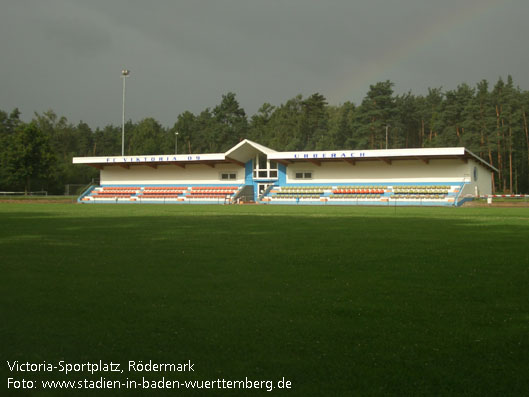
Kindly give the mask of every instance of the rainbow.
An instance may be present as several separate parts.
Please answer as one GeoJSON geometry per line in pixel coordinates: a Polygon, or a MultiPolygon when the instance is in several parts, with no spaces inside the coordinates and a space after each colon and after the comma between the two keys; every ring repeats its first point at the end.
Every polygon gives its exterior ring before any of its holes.
{"type": "Polygon", "coordinates": [[[380,81],[384,81],[388,79],[389,71],[397,65],[431,45],[437,40],[442,37],[445,33],[462,25],[484,17],[500,7],[505,7],[504,2],[499,2],[496,0],[478,0],[472,2],[472,5],[462,6],[445,18],[440,19],[430,25],[426,28],[414,35],[413,39],[404,41],[399,45],[384,53],[369,62],[360,70],[356,70],[351,74],[352,68],[349,68],[338,81],[339,86],[334,89],[332,89],[328,98],[333,98],[342,103],[346,101],[351,101],[351,92],[357,94],[360,89],[364,89],[369,84],[374,84],[380,81]]]}

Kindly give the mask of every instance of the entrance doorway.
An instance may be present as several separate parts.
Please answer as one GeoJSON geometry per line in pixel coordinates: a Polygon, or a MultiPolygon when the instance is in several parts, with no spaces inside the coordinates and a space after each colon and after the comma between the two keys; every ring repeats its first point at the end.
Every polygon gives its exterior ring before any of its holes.
{"type": "Polygon", "coordinates": [[[261,196],[266,190],[269,186],[273,186],[273,183],[258,183],[258,197],[261,198],[261,196]]]}

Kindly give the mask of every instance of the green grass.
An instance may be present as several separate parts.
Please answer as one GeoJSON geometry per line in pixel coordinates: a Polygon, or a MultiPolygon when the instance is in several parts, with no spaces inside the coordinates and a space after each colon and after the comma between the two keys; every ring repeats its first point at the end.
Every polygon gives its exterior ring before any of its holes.
{"type": "MultiPolygon", "coordinates": [[[[154,379],[213,379],[292,380],[293,388],[287,393],[250,390],[169,391],[168,395],[255,395],[268,394],[307,396],[394,395],[523,395],[529,390],[529,212],[524,208],[399,208],[249,206],[0,204],[0,286],[1,314],[0,331],[2,393],[10,375],[5,360],[40,362],[104,360],[126,363],[130,360],[176,363],[190,359],[196,364],[194,374],[149,374],[154,379]]],[[[92,378],[88,373],[65,377],[55,373],[17,373],[14,378],[43,379],[71,379],[92,378]]],[[[28,395],[93,395],[92,391],[45,394],[42,390],[28,395]]],[[[136,378],[142,374],[98,374],[109,379],[136,378]]],[[[103,393],[110,395],[146,395],[141,390],[103,393]]]]}

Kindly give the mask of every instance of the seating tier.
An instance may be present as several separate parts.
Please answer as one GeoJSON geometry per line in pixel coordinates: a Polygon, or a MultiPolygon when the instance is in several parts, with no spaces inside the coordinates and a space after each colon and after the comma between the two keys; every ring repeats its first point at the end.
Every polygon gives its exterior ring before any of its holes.
{"type": "Polygon", "coordinates": [[[165,202],[167,200],[176,202],[190,199],[194,200],[198,199],[203,200],[232,198],[235,193],[239,190],[239,186],[155,186],[133,187],[121,187],[106,186],[96,188],[89,194],[82,199],[83,202],[94,201],[106,201],[110,200],[117,201],[131,201],[142,202],[142,200],[151,200],[155,201],[162,200],[165,202]]]}
{"type": "Polygon", "coordinates": [[[381,205],[386,204],[391,200],[397,200],[400,202],[408,202],[411,204],[419,202],[453,202],[455,197],[460,190],[461,185],[446,184],[432,185],[420,183],[414,184],[375,184],[360,184],[316,186],[288,186],[274,186],[263,199],[264,202],[279,203],[305,202],[310,203],[315,201],[344,203],[351,202],[366,201],[372,203],[380,202],[381,205]]]}

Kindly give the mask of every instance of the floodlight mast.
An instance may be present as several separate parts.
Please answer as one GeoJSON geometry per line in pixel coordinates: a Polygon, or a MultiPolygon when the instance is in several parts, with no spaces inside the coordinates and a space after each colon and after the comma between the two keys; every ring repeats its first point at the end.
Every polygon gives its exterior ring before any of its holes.
{"type": "Polygon", "coordinates": [[[128,77],[130,73],[131,72],[127,69],[122,69],[121,73],[123,81],[123,90],[122,111],[122,156],[124,156],[124,143],[125,123],[125,98],[126,82],[125,84],[126,77],[128,77]]]}

